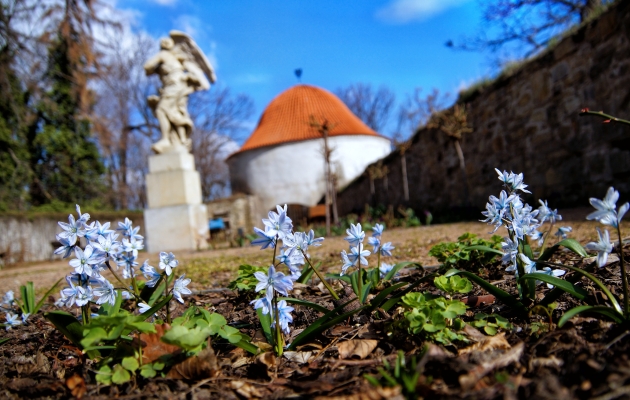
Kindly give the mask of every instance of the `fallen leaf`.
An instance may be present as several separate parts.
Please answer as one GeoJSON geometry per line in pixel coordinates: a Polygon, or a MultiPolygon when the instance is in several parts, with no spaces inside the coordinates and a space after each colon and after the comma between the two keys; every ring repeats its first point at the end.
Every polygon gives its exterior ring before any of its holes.
{"type": "Polygon", "coordinates": [[[403,400],[406,398],[402,395],[400,386],[393,387],[383,387],[371,388],[360,393],[344,396],[321,396],[315,397],[315,400],[403,400]]]}
{"type": "Polygon", "coordinates": [[[524,343],[520,342],[508,351],[496,355],[493,359],[484,362],[474,368],[468,373],[460,376],[459,381],[462,389],[467,390],[472,388],[486,375],[495,369],[504,367],[516,362],[518,362],[524,351],[524,343]]]}
{"type": "Polygon", "coordinates": [[[284,357],[288,359],[290,361],[296,362],[301,364],[308,363],[308,362],[312,355],[312,352],[308,351],[309,352],[303,352],[287,351],[283,353],[284,357]]]}
{"type": "Polygon", "coordinates": [[[87,390],[85,382],[83,378],[77,374],[72,375],[74,376],[69,377],[66,381],[66,385],[71,392],[74,397],[80,399],[86,394],[87,390]]]}
{"type": "Polygon", "coordinates": [[[271,368],[275,368],[276,364],[276,359],[275,355],[271,352],[267,352],[261,354],[256,357],[256,361],[260,364],[261,364],[267,367],[267,369],[271,368]]]}
{"type": "Polygon", "coordinates": [[[505,338],[505,333],[503,332],[493,336],[485,336],[477,342],[468,347],[459,350],[458,353],[459,355],[468,354],[474,352],[487,352],[500,349],[501,350],[509,350],[511,347],[505,338]]]}
{"type": "Polygon", "coordinates": [[[143,348],[142,353],[142,364],[151,363],[157,360],[162,356],[168,354],[174,354],[181,353],[181,348],[175,345],[166,344],[160,340],[164,333],[170,329],[170,325],[166,324],[156,324],[155,327],[156,333],[143,333],[139,335],[139,339],[143,348]]]}
{"type": "Polygon", "coordinates": [[[215,377],[219,374],[220,370],[215,353],[211,346],[209,344],[208,347],[192,357],[188,358],[182,362],[173,366],[165,377],[175,379],[181,379],[196,380],[215,377]]]}
{"type": "Polygon", "coordinates": [[[238,380],[234,380],[230,382],[230,387],[240,395],[247,399],[256,398],[261,398],[262,396],[261,392],[254,386],[246,382],[238,380]]]}
{"type": "Polygon", "coordinates": [[[378,344],[378,340],[362,340],[355,339],[346,341],[337,344],[337,348],[339,353],[340,358],[344,359],[352,357],[358,357],[359,359],[363,359],[369,355],[376,347],[378,344]]]}

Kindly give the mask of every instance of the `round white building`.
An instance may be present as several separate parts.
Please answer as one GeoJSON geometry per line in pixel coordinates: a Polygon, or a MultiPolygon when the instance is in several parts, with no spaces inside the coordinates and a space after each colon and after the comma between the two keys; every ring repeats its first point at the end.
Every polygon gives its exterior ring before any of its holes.
{"type": "Polygon", "coordinates": [[[321,124],[326,121],[329,127],[328,144],[331,154],[331,168],[337,180],[338,188],[342,188],[364,172],[368,165],[388,155],[391,150],[391,141],[372,130],[350,111],[340,99],[326,90],[308,85],[297,85],[278,95],[268,106],[263,113],[256,129],[239,150],[228,158],[232,192],[258,196],[260,206],[267,210],[275,209],[276,204],[297,204],[305,206],[315,206],[325,193],[324,139],[314,122],[321,124]]]}

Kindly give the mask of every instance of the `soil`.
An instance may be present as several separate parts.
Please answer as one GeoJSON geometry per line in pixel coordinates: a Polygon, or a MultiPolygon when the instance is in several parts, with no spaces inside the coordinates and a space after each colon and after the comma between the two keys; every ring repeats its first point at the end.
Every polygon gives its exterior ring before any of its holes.
{"type": "MultiPolygon", "coordinates": [[[[590,317],[575,317],[560,329],[556,324],[563,312],[582,303],[567,295],[559,298],[551,320],[543,313],[524,316],[488,296],[486,292],[474,284],[474,291],[464,296],[469,307],[464,320],[470,322],[476,313],[497,314],[509,319],[513,327],[490,337],[469,326],[465,331],[469,341],[445,345],[428,342],[398,326],[401,315],[393,309],[388,312],[359,313],[333,326],[288,356],[277,358],[268,353],[255,357],[221,340],[214,340],[205,360],[210,367],[184,374],[180,379],[162,377],[146,379],[136,375],[128,384],[107,386],[95,382],[95,364],[43,318],[43,311],[54,309],[50,302],[26,324],[0,333],[0,358],[0,398],[133,398],[196,399],[303,398],[376,399],[405,398],[401,386],[373,386],[364,376],[379,377],[385,360],[394,366],[399,350],[403,352],[409,365],[414,358],[419,376],[414,390],[418,398],[458,398],[485,399],[504,398],[603,399],[630,398],[630,330],[626,326],[590,317]]],[[[265,266],[271,257],[269,252],[250,247],[180,254],[181,267],[196,284],[193,295],[186,297],[186,307],[193,304],[223,315],[229,323],[257,341],[263,341],[258,319],[250,304],[252,294],[224,290],[240,263],[265,266]]],[[[442,241],[453,241],[464,232],[472,232],[488,238],[488,226],[480,223],[460,223],[414,228],[385,230],[384,239],[394,243],[396,261],[417,261],[428,269],[406,268],[398,278],[398,282],[413,282],[431,272],[438,262],[427,255],[430,247],[442,241]]],[[[34,281],[37,289],[43,291],[70,270],[66,262],[19,266],[0,271],[0,291],[13,290],[27,281],[34,281]]],[[[312,259],[323,261],[323,270],[339,272],[339,250],[347,246],[342,238],[332,238],[311,252],[312,259]]],[[[504,272],[505,267],[497,262],[472,271],[512,294],[517,293],[514,277],[504,272]]],[[[310,283],[296,288],[291,295],[332,309],[333,301],[321,285],[310,283]]],[[[619,263],[614,261],[594,272],[618,296],[622,294],[619,263]]],[[[321,314],[302,306],[295,306],[292,337],[312,324],[321,314]]],[[[571,236],[583,243],[596,239],[595,224],[575,218],[571,236]]],[[[606,296],[583,279],[582,284],[596,303],[607,304],[606,296]]],[[[584,262],[562,251],[553,261],[584,267],[584,262]]],[[[439,294],[430,280],[413,290],[439,294]]],[[[175,302],[174,316],[184,311],[185,306],[175,302]]],[[[630,259],[630,245],[624,247],[626,260],[630,259]]],[[[549,289],[541,289],[538,296],[543,296],[549,289]]],[[[146,257],[155,262],[156,254],[146,257]]]]}

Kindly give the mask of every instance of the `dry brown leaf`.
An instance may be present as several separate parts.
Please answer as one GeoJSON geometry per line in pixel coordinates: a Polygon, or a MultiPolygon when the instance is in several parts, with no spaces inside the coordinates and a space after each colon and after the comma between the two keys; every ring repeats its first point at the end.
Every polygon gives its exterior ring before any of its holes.
{"type": "Polygon", "coordinates": [[[181,379],[196,380],[215,377],[219,374],[220,370],[215,353],[211,346],[209,344],[208,347],[196,355],[187,359],[180,363],[173,366],[165,377],[175,379],[181,379]]]}
{"type": "Polygon", "coordinates": [[[288,359],[290,361],[296,362],[301,364],[308,363],[312,355],[312,352],[308,351],[309,352],[303,352],[287,351],[283,353],[284,357],[288,359]]]}
{"type": "Polygon", "coordinates": [[[261,398],[262,394],[256,387],[246,382],[238,380],[234,380],[230,382],[230,387],[240,395],[247,399],[256,398],[261,398]]]}
{"type": "Polygon", "coordinates": [[[503,350],[509,350],[511,347],[505,338],[505,333],[503,332],[493,336],[486,336],[477,342],[468,347],[459,350],[458,353],[459,355],[468,354],[474,352],[487,352],[500,349],[503,350]]]}
{"type": "Polygon", "coordinates": [[[181,348],[175,345],[166,344],[160,340],[164,333],[170,329],[170,325],[166,324],[161,324],[163,325],[155,324],[156,333],[143,333],[139,335],[139,339],[143,348],[142,353],[142,364],[151,363],[157,360],[162,356],[168,354],[174,354],[181,353],[181,348]]]}
{"type": "Polygon", "coordinates": [[[405,399],[401,392],[400,386],[393,387],[383,387],[371,388],[360,393],[346,396],[323,396],[315,397],[315,400],[403,400],[405,399]]]}
{"type": "Polygon", "coordinates": [[[459,381],[462,389],[467,390],[472,388],[486,375],[493,370],[498,368],[502,368],[516,362],[518,362],[524,351],[524,343],[520,342],[508,351],[497,355],[491,360],[482,363],[473,369],[468,373],[460,376],[459,381]]]}
{"type": "Polygon", "coordinates": [[[364,340],[354,339],[352,340],[345,341],[337,344],[337,348],[341,359],[344,359],[352,357],[358,357],[359,359],[363,359],[369,355],[376,347],[378,344],[378,340],[364,340]]]}
{"type": "Polygon", "coordinates": [[[66,381],[66,385],[71,392],[71,393],[75,398],[80,399],[86,394],[87,390],[85,382],[83,378],[77,374],[72,375],[74,376],[69,377],[66,381]]]}
{"type": "Polygon", "coordinates": [[[271,368],[275,368],[276,364],[276,359],[275,355],[271,352],[267,352],[261,354],[256,357],[256,361],[261,364],[267,367],[267,369],[271,368]]]}

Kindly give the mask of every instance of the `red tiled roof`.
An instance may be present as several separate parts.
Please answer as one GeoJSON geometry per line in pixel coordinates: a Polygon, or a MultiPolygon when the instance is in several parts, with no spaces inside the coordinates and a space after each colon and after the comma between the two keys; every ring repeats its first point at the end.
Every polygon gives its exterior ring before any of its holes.
{"type": "Polygon", "coordinates": [[[324,89],[308,85],[297,85],[285,91],[271,101],[263,113],[256,129],[236,154],[249,150],[261,147],[289,142],[320,138],[317,128],[310,125],[311,117],[321,124],[325,119],[331,127],[329,136],[350,135],[361,135],[380,136],[354,115],[342,101],[333,94],[324,89]]]}

